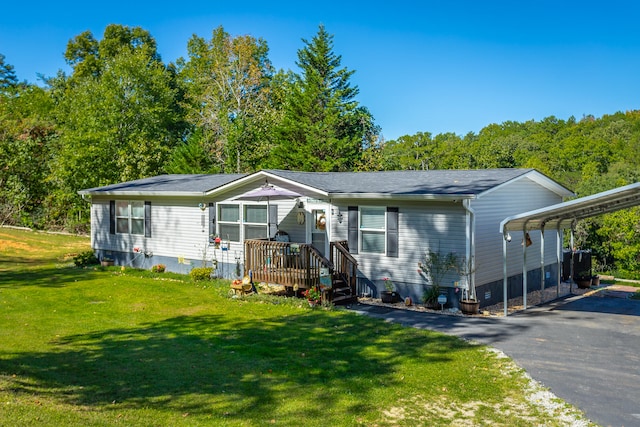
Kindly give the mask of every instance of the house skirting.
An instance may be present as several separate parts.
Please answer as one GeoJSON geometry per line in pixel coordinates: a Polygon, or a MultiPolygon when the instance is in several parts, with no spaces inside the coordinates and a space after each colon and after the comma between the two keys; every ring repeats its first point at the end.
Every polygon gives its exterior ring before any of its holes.
{"type": "MultiPolygon", "coordinates": [[[[134,252],[124,252],[97,250],[95,252],[98,259],[102,260],[106,258],[114,260],[114,265],[149,270],[155,265],[161,264],[165,265],[166,271],[181,274],[189,274],[192,268],[204,266],[201,259],[180,258],[173,256],[160,256],[152,253],[134,252]]],[[[229,279],[231,280],[237,278],[236,273],[236,264],[234,260],[233,262],[218,262],[214,275],[217,277],[229,279]]],[[[243,277],[244,267],[241,263],[239,277],[243,277]]],[[[212,267],[212,262],[207,260],[206,267],[212,267]]]]}
{"type": "MultiPolygon", "coordinates": [[[[505,282],[501,279],[493,282],[481,285],[476,287],[477,298],[480,302],[480,307],[487,307],[504,301],[503,291],[505,282]]],[[[522,274],[518,274],[507,278],[507,295],[509,299],[523,296],[522,274]]],[[[541,269],[534,269],[527,272],[527,289],[528,293],[541,290],[542,286],[541,279],[541,269]]],[[[544,285],[545,289],[554,288],[558,285],[557,281],[558,267],[556,263],[545,266],[545,274],[544,285]]]]}
{"type": "MultiPolygon", "coordinates": [[[[493,282],[477,286],[476,293],[481,308],[503,302],[503,280],[501,279],[493,282]]],[[[402,298],[411,297],[415,303],[422,303],[422,297],[426,289],[426,285],[412,283],[394,282],[395,290],[402,298]]],[[[364,297],[380,298],[380,292],[384,290],[384,284],[374,282],[365,277],[358,277],[357,286],[357,296],[364,297]]],[[[508,277],[508,298],[514,298],[522,296],[523,292],[522,281],[522,273],[508,277]]],[[[449,286],[443,286],[441,292],[447,296],[447,303],[443,308],[457,308],[458,301],[461,297],[461,291],[456,292],[454,288],[449,286]]],[[[558,267],[556,263],[545,266],[545,278],[544,283],[545,289],[556,287],[558,267]]],[[[541,289],[541,269],[529,270],[527,287],[529,293],[541,289]]]]}

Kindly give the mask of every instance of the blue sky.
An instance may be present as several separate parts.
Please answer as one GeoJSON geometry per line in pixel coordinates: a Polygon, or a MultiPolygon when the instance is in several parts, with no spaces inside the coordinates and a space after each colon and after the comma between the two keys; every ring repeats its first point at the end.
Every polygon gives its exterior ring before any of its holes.
{"type": "Polygon", "coordinates": [[[63,56],[68,40],[89,29],[100,40],[106,25],[113,23],[143,27],[155,37],[162,59],[167,63],[185,55],[187,42],[193,34],[209,39],[213,29],[221,25],[232,35],[250,34],[265,39],[270,47],[270,58],[276,67],[296,71],[297,50],[304,46],[301,39],[312,39],[321,23],[334,38],[334,52],[342,56],[342,65],[356,72],[351,81],[361,89],[357,100],[371,111],[386,140],[420,132],[464,134],[477,131],[489,124],[510,121],[540,120],[551,115],[564,119],[591,114],[597,116],[640,108],[640,6],[631,1],[586,2],[568,1],[428,1],[361,2],[337,1],[312,2],[196,1],[181,3],[156,1],[56,2],[35,0],[27,3],[11,2],[0,9],[0,51],[14,67],[19,80],[37,81],[37,73],[52,77],[60,69],[68,71],[63,56]]]}

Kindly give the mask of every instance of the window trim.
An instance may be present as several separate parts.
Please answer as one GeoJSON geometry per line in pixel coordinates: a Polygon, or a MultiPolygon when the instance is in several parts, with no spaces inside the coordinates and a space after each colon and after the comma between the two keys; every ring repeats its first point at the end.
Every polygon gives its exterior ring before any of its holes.
{"type": "Polygon", "coordinates": [[[364,254],[371,254],[386,255],[388,242],[387,241],[387,207],[383,206],[358,206],[358,229],[359,251],[364,254]],[[369,228],[363,226],[362,215],[362,209],[373,209],[380,210],[385,214],[382,222],[382,228],[369,228]],[[363,231],[366,234],[379,234],[383,236],[383,249],[380,251],[376,251],[366,250],[364,247],[363,231]]]}
{"type": "Polygon", "coordinates": [[[218,202],[216,206],[217,221],[215,230],[217,236],[221,236],[220,227],[226,225],[235,225],[239,227],[238,235],[240,240],[238,242],[231,240],[230,241],[234,243],[242,243],[242,224],[241,217],[242,213],[241,211],[240,204],[236,203],[230,203],[218,202]],[[222,210],[226,206],[238,206],[238,215],[237,219],[232,221],[223,219],[222,210]]]}
{"type": "Polygon", "coordinates": [[[241,237],[244,239],[247,233],[245,231],[247,226],[254,227],[264,227],[264,233],[265,239],[269,237],[269,206],[265,204],[247,203],[242,203],[242,229],[243,233],[241,237]],[[247,212],[248,207],[258,207],[263,208],[266,212],[265,222],[250,222],[246,220],[247,212]]]}
{"type": "MultiPolygon", "coordinates": [[[[220,235],[220,226],[229,225],[234,225],[239,227],[238,237],[239,235],[239,241],[229,240],[233,243],[242,243],[246,238],[246,227],[250,226],[254,227],[263,225],[265,238],[267,238],[269,234],[269,207],[265,204],[258,203],[226,202],[218,202],[216,206],[217,219],[215,228],[217,235],[220,235]],[[246,214],[247,208],[252,206],[256,206],[265,209],[267,216],[264,223],[260,222],[251,222],[246,220],[246,214]],[[222,220],[223,216],[220,211],[226,206],[234,206],[238,207],[238,218],[234,221],[222,220]]],[[[220,237],[224,239],[224,235],[220,237]]]]}
{"type": "Polygon", "coordinates": [[[144,201],[140,200],[116,200],[115,203],[114,219],[115,223],[115,234],[124,235],[143,236],[143,237],[147,235],[147,229],[146,206],[144,201]],[[133,233],[133,220],[142,221],[142,233],[133,233]],[[124,219],[127,219],[127,231],[125,232],[119,231],[118,222],[124,219]],[[127,215],[120,215],[119,205],[127,203],[127,215]],[[133,207],[136,203],[142,211],[142,216],[134,216],[133,207]]]}

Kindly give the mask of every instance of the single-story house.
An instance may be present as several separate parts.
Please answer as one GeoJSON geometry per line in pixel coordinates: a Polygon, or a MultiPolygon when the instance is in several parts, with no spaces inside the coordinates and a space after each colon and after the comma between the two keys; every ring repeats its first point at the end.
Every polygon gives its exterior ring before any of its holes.
{"type": "MultiPolygon", "coordinates": [[[[471,274],[464,278],[450,271],[444,281],[450,300],[455,300],[459,289],[475,285],[481,306],[501,301],[503,277],[502,247],[503,237],[499,232],[499,224],[506,217],[559,203],[574,193],[535,169],[492,169],[488,170],[450,170],[359,172],[300,172],[280,170],[265,170],[250,174],[186,175],[164,175],[79,191],[91,204],[91,244],[98,258],[112,258],[116,264],[145,268],[162,263],[170,271],[187,273],[192,267],[213,266],[218,277],[233,278],[251,273],[254,280],[304,288],[327,280],[327,271],[340,272],[344,283],[351,287],[350,296],[378,296],[384,288],[383,278],[390,278],[401,295],[419,301],[429,283],[418,267],[428,250],[455,254],[473,262],[471,274]],[[266,185],[274,191],[272,197],[251,197],[252,193],[266,185]]],[[[555,242],[548,241],[544,260],[550,285],[556,276],[555,242]]],[[[522,275],[523,254],[519,251],[509,251],[508,275],[515,278],[522,275]]],[[[534,230],[526,236],[534,251],[541,240],[534,230]]],[[[540,269],[540,260],[531,259],[526,266],[535,276],[540,269]]],[[[518,245],[526,239],[515,235],[512,244],[518,245]]]]}

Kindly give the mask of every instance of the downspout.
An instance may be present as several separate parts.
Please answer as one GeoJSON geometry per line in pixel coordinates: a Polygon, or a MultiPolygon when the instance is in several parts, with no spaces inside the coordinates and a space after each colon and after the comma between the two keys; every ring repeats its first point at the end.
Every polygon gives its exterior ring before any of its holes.
{"type": "Polygon", "coordinates": [[[466,231],[467,243],[466,252],[465,254],[467,262],[468,276],[469,283],[467,285],[469,293],[469,297],[478,300],[475,287],[475,239],[476,234],[475,211],[471,208],[469,199],[464,199],[461,204],[467,212],[466,231]]]}

